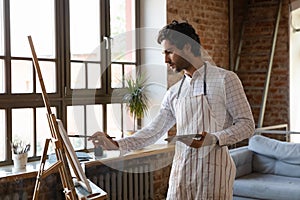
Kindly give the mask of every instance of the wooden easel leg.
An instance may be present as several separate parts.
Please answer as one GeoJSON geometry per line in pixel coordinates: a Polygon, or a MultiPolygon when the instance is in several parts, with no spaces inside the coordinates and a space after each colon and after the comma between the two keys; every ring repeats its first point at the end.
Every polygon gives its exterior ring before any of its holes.
{"type": "Polygon", "coordinates": [[[43,153],[40,164],[39,170],[38,172],[36,181],[35,186],[33,197],[32,199],[35,200],[39,199],[38,198],[40,187],[41,180],[43,173],[45,164],[47,157],[47,153],[49,145],[49,142],[52,140],[50,139],[46,139],[43,151],[43,153]]]}

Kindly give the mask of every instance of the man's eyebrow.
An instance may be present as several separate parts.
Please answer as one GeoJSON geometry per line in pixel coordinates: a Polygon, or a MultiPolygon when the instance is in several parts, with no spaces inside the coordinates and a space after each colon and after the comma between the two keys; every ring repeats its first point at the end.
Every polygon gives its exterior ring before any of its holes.
{"type": "Polygon", "coordinates": [[[163,54],[167,53],[172,52],[172,49],[166,49],[162,51],[163,54]]]}

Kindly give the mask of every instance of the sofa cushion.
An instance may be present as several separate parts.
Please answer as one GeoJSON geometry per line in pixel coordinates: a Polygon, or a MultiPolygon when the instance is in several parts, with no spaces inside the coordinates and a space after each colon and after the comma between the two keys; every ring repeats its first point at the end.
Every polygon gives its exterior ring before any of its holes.
{"type": "Polygon", "coordinates": [[[254,198],[260,199],[281,200],[285,199],[294,200],[299,200],[300,194],[300,178],[288,177],[269,174],[253,173],[239,178],[234,181],[234,188],[233,192],[234,196],[238,196],[254,198]]]}
{"type": "Polygon", "coordinates": [[[230,149],[230,154],[235,164],[236,168],[236,178],[249,174],[252,172],[252,164],[253,152],[249,150],[247,146],[243,146],[243,147],[236,148],[234,149],[230,149]]]}
{"type": "MultiPolygon", "coordinates": [[[[252,168],[253,172],[267,173],[271,174],[275,174],[276,160],[274,158],[259,154],[255,153],[253,153],[252,164],[252,168]]],[[[278,175],[280,175],[279,173],[278,175]]]]}
{"type": "Polygon", "coordinates": [[[250,150],[259,154],[265,155],[272,158],[291,164],[300,164],[300,144],[296,143],[284,142],[259,135],[256,135],[250,138],[248,147],[250,150]]]}
{"type": "Polygon", "coordinates": [[[260,154],[254,153],[253,154],[252,167],[253,167],[252,171],[255,172],[266,173],[284,176],[296,177],[300,178],[300,165],[291,164],[269,157],[260,154]]]}
{"type": "Polygon", "coordinates": [[[253,155],[252,167],[254,172],[266,173],[285,176],[296,177],[300,177],[300,164],[296,164],[300,161],[300,144],[296,144],[292,143],[284,142],[262,136],[257,135],[250,138],[248,149],[254,152],[253,155]]]}

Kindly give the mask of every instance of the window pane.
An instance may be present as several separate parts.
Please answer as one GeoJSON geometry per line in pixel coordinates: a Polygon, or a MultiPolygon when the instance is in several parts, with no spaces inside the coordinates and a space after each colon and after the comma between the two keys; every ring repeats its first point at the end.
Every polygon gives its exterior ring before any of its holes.
{"type": "Polygon", "coordinates": [[[101,86],[101,72],[100,68],[101,68],[100,64],[90,63],[88,63],[88,69],[87,67],[88,77],[88,87],[89,89],[93,89],[100,88],[101,86]]]}
{"type": "Polygon", "coordinates": [[[5,71],[4,60],[1,60],[0,58],[0,93],[4,93],[5,91],[5,71]]]}
{"type": "Polygon", "coordinates": [[[123,86],[123,72],[122,65],[120,64],[112,64],[111,67],[111,88],[122,88],[123,86]]]}
{"type": "Polygon", "coordinates": [[[136,77],[136,65],[124,65],[124,69],[122,66],[122,64],[112,64],[111,67],[111,87],[114,88],[121,88],[125,86],[126,86],[126,81],[125,79],[130,77],[131,78],[135,79],[136,77]]]}
{"type": "Polygon", "coordinates": [[[11,63],[11,71],[12,75],[11,79],[12,85],[12,93],[32,93],[33,91],[33,68],[32,63],[31,61],[13,60],[11,63]]]}
{"type": "MultiPolygon", "coordinates": [[[[41,61],[39,62],[40,66],[40,68],[42,75],[44,84],[45,84],[47,94],[48,93],[55,93],[56,91],[56,71],[55,64],[54,62],[50,62],[41,61]]],[[[37,92],[40,93],[41,93],[41,89],[39,79],[37,78],[36,83],[37,92]]],[[[37,74],[36,73],[36,78],[37,76],[37,74]]]]}
{"type": "MultiPolygon", "coordinates": [[[[33,132],[34,134],[33,127],[33,109],[31,108],[26,108],[18,109],[20,108],[16,109],[12,109],[12,139],[13,141],[17,140],[21,140],[25,142],[25,143],[29,143],[32,145],[34,144],[33,137],[33,132]]],[[[33,155],[33,151],[31,150],[28,155],[31,156],[33,155]]]]}
{"type": "MultiPolygon", "coordinates": [[[[103,128],[103,105],[87,105],[86,108],[86,115],[87,131],[87,135],[91,135],[95,133],[97,131],[104,131],[103,128]]],[[[91,141],[87,143],[87,148],[92,148],[94,147],[91,141]]]]}
{"type": "Polygon", "coordinates": [[[24,1],[16,0],[10,0],[10,9],[11,17],[10,15],[11,24],[10,22],[11,34],[11,52],[12,56],[26,56],[31,57],[31,53],[27,37],[29,35],[33,36],[32,37],[36,52],[38,57],[49,58],[55,58],[55,40],[54,11],[54,0],[28,0],[24,1]]]}
{"type": "Polygon", "coordinates": [[[136,66],[134,65],[125,65],[124,70],[125,68],[125,77],[132,77],[130,78],[136,79],[136,73],[137,75],[136,66]]]}
{"type": "Polygon", "coordinates": [[[4,15],[3,17],[4,11],[3,4],[3,0],[0,0],[0,56],[3,55],[4,55],[4,15]]]}
{"type": "Polygon", "coordinates": [[[111,29],[112,45],[112,61],[124,61],[135,62],[135,32],[132,30],[135,30],[135,7],[134,0],[121,1],[119,0],[111,0],[110,13],[111,18],[110,25],[111,29]]]}
{"type": "MultiPolygon", "coordinates": [[[[136,78],[137,73],[136,68],[136,66],[134,65],[125,65],[124,69],[125,71],[125,79],[131,78],[129,79],[135,80],[136,78]]],[[[126,81],[125,82],[125,87],[128,87],[128,85],[126,81]]]]}
{"type": "Polygon", "coordinates": [[[96,89],[101,88],[101,67],[99,63],[78,63],[72,62],[71,65],[71,88],[74,89],[82,89],[86,88],[86,84],[88,89],[96,89]],[[88,77],[86,79],[86,73],[88,77]]]}
{"type": "MultiPolygon", "coordinates": [[[[41,107],[43,108],[37,108],[36,111],[36,127],[37,145],[36,143],[37,156],[41,156],[42,155],[45,143],[45,140],[52,137],[51,134],[50,128],[48,122],[47,115],[47,111],[45,107],[41,107]]],[[[54,150],[51,141],[48,150],[48,154],[53,153],[54,153],[54,150]]],[[[51,107],[51,110],[53,114],[56,114],[56,108],[51,107]]]]}
{"type": "Polygon", "coordinates": [[[71,83],[70,87],[73,89],[81,89],[85,88],[86,82],[86,68],[84,64],[82,63],[71,63],[71,83]]]}
{"type": "MultiPolygon", "coordinates": [[[[84,135],[84,122],[85,124],[84,115],[84,106],[68,106],[67,109],[67,131],[68,135],[84,135]]],[[[75,150],[82,149],[84,148],[84,138],[78,138],[70,137],[70,140],[75,150]]]]}
{"type": "Polygon", "coordinates": [[[6,128],[5,130],[6,125],[5,114],[5,110],[0,109],[0,161],[4,161],[6,156],[6,148],[7,150],[6,145],[6,128]]]}
{"type": "Polygon", "coordinates": [[[107,132],[110,136],[118,138],[121,138],[122,132],[121,112],[121,104],[107,104],[107,132]]]}
{"type": "Polygon", "coordinates": [[[123,127],[124,133],[124,137],[128,136],[132,133],[134,129],[137,129],[136,126],[134,128],[134,122],[133,124],[134,120],[132,116],[131,116],[129,111],[127,107],[126,108],[126,104],[123,104],[123,123],[124,129],[123,127]]]}
{"type": "MultiPolygon", "coordinates": [[[[90,59],[95,60],[94,56],[90,57],[90,55],[95,49],[99,50],[100,40],[100,14],[99,10],[100,10],[99,0],[70,0],[70,34],[71,60],[85,60],[90,59]]],[[[100,53],[96,53],[96,57],[98,58],[98,61],[100,61],[100,53]]]]}

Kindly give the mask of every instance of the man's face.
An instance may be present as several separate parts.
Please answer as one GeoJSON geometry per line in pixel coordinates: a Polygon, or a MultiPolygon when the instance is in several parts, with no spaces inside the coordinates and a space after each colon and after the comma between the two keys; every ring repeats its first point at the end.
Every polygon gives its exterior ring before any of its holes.
{"type": "Polygon", "coordinates": [[[165,63],[167,63],[168,67],[174,71],[179,72],[180,72],[189,68],[192,65],[185,59],[187,58],[186,55],[187,55],[183,48],[183,50],[178,49],[175,45],[171,44],[169,40],[163,40],[161,44],[163,48],[163,52],[165,55],[165,63]]]}

